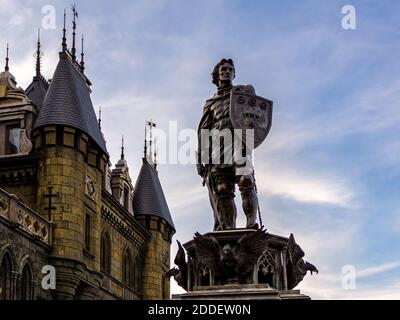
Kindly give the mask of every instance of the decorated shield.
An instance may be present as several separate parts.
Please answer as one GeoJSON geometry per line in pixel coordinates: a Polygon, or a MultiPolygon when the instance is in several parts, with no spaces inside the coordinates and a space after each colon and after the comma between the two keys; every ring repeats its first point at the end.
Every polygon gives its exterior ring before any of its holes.
{"type": "Polygon", "coordinates": [[[230,118],[234,129],[254,129],[254,148],[256,148],[264,141],[270,130],[272,123],[272,117],[273,101],[248,93],[234,92],[231,93],[230,108],[230,118]]]}

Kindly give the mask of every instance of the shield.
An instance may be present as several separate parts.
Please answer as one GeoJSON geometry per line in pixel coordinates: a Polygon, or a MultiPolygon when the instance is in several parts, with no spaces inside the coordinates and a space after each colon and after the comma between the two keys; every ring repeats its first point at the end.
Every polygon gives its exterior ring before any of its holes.
{"type": "Polygon", "coordinates": [[[273,101],[251,94],[232,91],[230,99],[230,118],[234,129],[254,129],[254,148],[257,148],[266,138],[270,130],[272,123],[272,117],[273,101]]]}

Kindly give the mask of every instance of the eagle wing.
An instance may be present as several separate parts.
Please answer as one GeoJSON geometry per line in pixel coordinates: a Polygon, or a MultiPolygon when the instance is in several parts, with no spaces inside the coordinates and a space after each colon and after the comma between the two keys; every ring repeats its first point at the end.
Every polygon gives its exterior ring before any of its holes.
{"type": "Polygon", "coordinates": [[[195,251],[196,257],[198,261],[204,265],[211,271],[217,270],[219,264],[221,260],[221,248],[217,240],[213,237],[209,235],[208,236],[204,236],[196,232],[194,237],[195,251]]]}
{"type": "Polygon", "coordinates": [[[259,258],[262,255],[266,248],[267,241],[268,235],[265,230],[261,228],[256,231],[248,233],[241,237],[238,241],[238,250],[237,255],[240,266],[241,271],[244,273],[248,273],[253,269],[259,258]]]}

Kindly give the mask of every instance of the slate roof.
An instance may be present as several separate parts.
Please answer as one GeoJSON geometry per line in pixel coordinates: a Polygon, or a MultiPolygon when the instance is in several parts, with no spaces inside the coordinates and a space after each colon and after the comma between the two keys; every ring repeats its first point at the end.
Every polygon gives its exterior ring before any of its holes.
{"type": "Polygon", "coordinates": [[[165,198],[157,172],[151,164],[150,165],[146,159],[143,159],[143,163],[135,185],[133,197],[133,204],[134,214],[149,215],[161,217],[175,230],[176,230],[165,198]]]}
{"type": "Polygon", "coordinates": [[[92,138],[105,153],[107,153],[106,145],[100,130],[90,97],[89,81],[80,71],[67,52],[61,52],[59,61],[43,103],[40,109],[39,114],[34,126],[36,128],[47,125],[65,125],[82,130],[92,138]]]}
{"type": "Polygon", "coordinates": [[[36,107],[37,107],[39,111],[42,105],[49,86],[48,82],[42,77],[44,76],[35,76],[32,82],[25,91],[29,99],[34,103],[36,107]]]}

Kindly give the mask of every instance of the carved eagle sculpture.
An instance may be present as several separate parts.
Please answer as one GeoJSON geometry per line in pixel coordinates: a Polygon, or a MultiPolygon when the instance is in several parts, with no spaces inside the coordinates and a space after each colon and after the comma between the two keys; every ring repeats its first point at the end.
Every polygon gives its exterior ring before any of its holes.
{"type": "Polygon", "coordinates": [[[293,234],[290,235],[287,248],[288,256],[288,286],[290,290],[297,286],[298,283],[302,281],[308,270],[312,275],[315,271],[318,275],[318,269],[312,264],[308,262],[303,260],[304,252],[300,247],[295,241],[293,234]]]}
{"type": "Polygon", "coordinates": [[[177,239],[178,249],[177,253],[174,260],[175,265],[179,268],[175,267],[171,269],[163,275],[164,278],[168,278],[172,276],[173,276],[176,281],[183,289],[187,290],[187,282],[188,270],[185,251],[180,242],[177,239]]]}
{"type": "Polygon", "coordinates": [[[194,239],[195,254],[198,262],[206,267],[211,271],[215,271],[225,278],[225,283],[242,283],[245,275],[252,271],[258,260],[265,250],[268,236],[265,229],[259,229],[255,231],[245,234],[235,243],[222,243],[222,246],[212,235],[202,235],[196,232],[194,239]]]}

